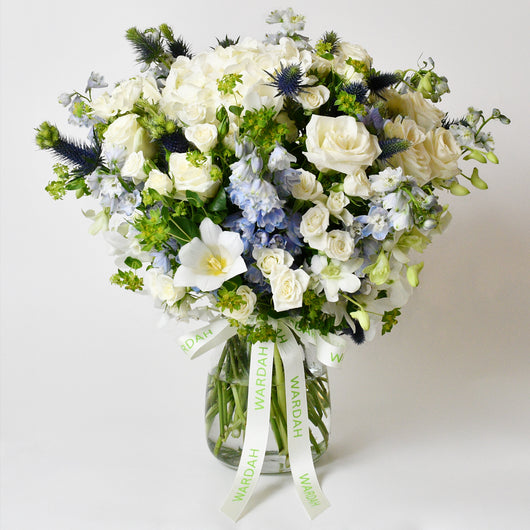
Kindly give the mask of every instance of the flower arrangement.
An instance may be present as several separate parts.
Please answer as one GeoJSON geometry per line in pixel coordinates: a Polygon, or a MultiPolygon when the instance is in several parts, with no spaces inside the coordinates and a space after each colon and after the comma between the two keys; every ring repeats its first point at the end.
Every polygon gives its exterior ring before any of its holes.
{"type": "MultiPolygon", "coordinates": [[[[260,40],[221,38],[211,50],[193,55],[188,44],[165,24],[143,31],[132,27],[126,34],[142,66],[142,73],[95,95],[107,86],[102,76],[92,72],[84,92],[63,93],[58,100],[69,109],[71,122],[89,130],[86,142],[69,139],[47,121],[37,127],[37,145],[58,157],[54,179],[45,188],[54,199],[62,199],[68,191],[98,200],[100,209],[84,212],[93,222],[90,232],[101,232],[113,248],[118,269],[110,281],[128,290],[149,292],[168,319],[222,322],[218,331],[223,338],[236,334],[251,345],[278,344],[287,333],[318,345],[320,340],[338,363],[348,335],[357,343],[391,331],[413,289],[418,285],[423,264],[411,255],[423,252],[434,234],[441,233],[451,217],[447,207],[440,203],[439,195],[445,191],[462,196],[469,193],[465,180],[478,189],[487,189],[475,166],[468,175],[460,166],[461,160],[498,163],[491,134],[484,129],[491,121],[510,122],[497,108],[489,116],[471,107],[461,119],[451,119],[436,105],[449,90],[446,77],[437,74],[431,58],[418,67],[389,73],[377,70],[367,50],[328,31],[313,45],[301,33],[305,19],[289,10],[272,12],[267,21],[280,29],[260,40]]],[[[246,411],[241,402],[247,398],[212,382],[211,393],[230,402],[231,416],[221,414],[218,401],[210,402],[210,419],[219,415],[219,446],[229,431],[245,429],[246,411]]],[[[285,398],[273,390],[272,401],[278,408],[275,434],[280,441],[289,419],[285,398]]],[[[249,373],[248,362],[232,350],[221,359],[231,362],[231,371],[249,373]]],[[[287,363],[288,353],[276,348],[270,371],[277,375],[287,363]]],[[[191,356],[202,352],[200,340],[184,336],[181,345],[191,356]]],[[[307,398],[317,424],[329,403],[307,398]]],[[[316,382],[315,395],[326,395],[316,382]]],[[[311,506],[306,489],[301,494],[311,506]]]]}

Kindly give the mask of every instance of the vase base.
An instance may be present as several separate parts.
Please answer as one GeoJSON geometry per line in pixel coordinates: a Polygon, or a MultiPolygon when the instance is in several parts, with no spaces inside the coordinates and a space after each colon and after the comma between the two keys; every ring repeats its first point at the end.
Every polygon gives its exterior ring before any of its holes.
{"type": "MultiPolygon", "coordinates": [[[[267,451],[265,457],[262,469],[260,474],[275,474],[288,473],[291,471],[288,456],[279,454],[273,451],[267,451]]],[[[241,457],[241,450],[233,449],[222,445],[216,452],[215,448],[216,444],[212,440],[207,439],[208,446],[213,455],[226,466],[237,471],[241,457]]],[[[327,443],[323,441],[318,447],[319,453],[312,451],[313,458],[313,462],[317,462],[320,458],[327,448],[327,443]]]]}

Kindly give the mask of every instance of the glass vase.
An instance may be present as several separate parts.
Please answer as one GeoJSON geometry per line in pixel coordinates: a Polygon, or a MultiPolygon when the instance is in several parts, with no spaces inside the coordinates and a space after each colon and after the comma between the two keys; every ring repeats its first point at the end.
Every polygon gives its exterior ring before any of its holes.
{"type": "MultiPolygon", "coordinates": [[[[205,415],[207,443],[214,456],[229,467],[237,469],[241,456],[244,441],[247,413],[248,379],[251,344],[245,337],[235,335],[227,341],[220,355],[209,372],[207,382],[205,415]]],[[[302,345],[304,352],[304,365],[311,449],[314,463],[318,460],[327,449],[330,425],[330,405],[328,376],[326,367],[317,360],[316,353],[311,345],[302,345]]],[[[275,473],[288,472],[290,468],[286,429],[285,388],[284,372],[279,353],[275,348],[273,366],[271,408],[269,426],[269,433],[262,473],[275,473]]]]}

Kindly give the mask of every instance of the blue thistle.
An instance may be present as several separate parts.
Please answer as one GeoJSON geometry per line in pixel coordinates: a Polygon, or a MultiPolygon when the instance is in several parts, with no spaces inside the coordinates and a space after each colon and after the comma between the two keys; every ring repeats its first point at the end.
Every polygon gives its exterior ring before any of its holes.
{"type": "Polygon", "coordinates": [[[286,66],[282,66],[280,70],[276,70],[273,74],[266,72],[274,81],[268,84],[278,89],[277,96],[283,95],[288,98],[295,99],[296,97],[307,85],[302,84],[303,73],[300,64],[293,64],[286,66]]]}
{"type": "Polygon", "coordinates": [[[342,330],[341,333],[342,335],[346,335],[352,338],[355,343],[359,345],[365,342],[365,336],[363,328],[360,325],[357,319],[353,319],[355,326],[355,331],[352,330],[352,328],[348,327],[342,330]]]}
{"type": "Polygon", "coordinates": [[[189,146],[189,142],[185,137],[180,131],[175,131],[175,132],[165,135],[160,138],[160,142],[165,149],[170,152],[184,153],[188,151],[189,146]]]}
{"type": "Polygon", "coordinates": [[[387,73],[373,72],[373,71],[366,77],[366,83],[371,92],[379,96],[382,91],[387,88],[395,84],[401,80],[401,76],[396,73],[387,73]]]}
{"type": "Polygon", "coordinates": [[[85,176],[91,174],[101,163],[101,146],[96,137],[95,143],[91,144],[82,143],[77,140],[72,140],[61,135],[56,127],[48,122],[43,122],[37,130],[36,139],[37,145],[42,149],[51,150],[58,159],[71,167],[75,176],[85,176]]]}
{"type": "Polygon", "coordinates": [[[356,95],[356,101],[360,103],[364,103],[368,92],[368,87],[360,82],[356,82],[343,85],[342,90],[351,95],[356,95]]]}
{"type": "Polygon", "coordinates": [[[168,49],[174,59],[180,56],[185,56],[191,59],[192,58],[191,47],[188,43],[186,43],[182,37],[179,37],[175,40],[168,42],[168,49]]]}
{"type": "Polygon", "coordinates": [[[379,145],[382,151],[378,158],[380,160],[386,160],[390,158],[394,155],[398,153],[402,152],[406,150],[411,146],[411,142],[405,139],[399,138],[390,138],[388,139],[380,140],[379,145]]]}
{"type": "Polygon", "coordinates": [[[445,129],[449,129],[451,125],[461,125],[467,127],[469,127],[469,123],[463,118],[451,119],[448,114],[444,114],[446,115],[442,118],[441,124],[445,129]]]}
{"type": "Polygon", "coordinates": [[[235,40],[231,38],[227,35],[222,39],[220,39],[216,38],[218,45],[224,48],[230,47],[230,46],[238,44],[240,37],[239,37],[235,40]]]}
{"type": "Polygon", "coordinates": [[[148,64],[158,61],[161,57],[165,56],[165,52],[163,46],[159,37],[149,32],[141,32],[137,27],[131,27],[126,32],[126,38],[132,45],[137,55],[138,62],[142,62],[148,64]]]}

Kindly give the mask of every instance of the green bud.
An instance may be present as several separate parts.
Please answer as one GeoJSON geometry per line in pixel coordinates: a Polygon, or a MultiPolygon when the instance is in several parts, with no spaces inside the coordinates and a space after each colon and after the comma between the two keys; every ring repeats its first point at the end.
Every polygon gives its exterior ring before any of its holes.
{"type": "Polygon", "coordinates": [[[431,78],[431,72],[428,72],[427,74],[422,77],[418,85],[417,90],[418,91],[422,93],[422,94],[425,98],[429,98],[433,92],[433,88],[430,80],[431,78]]]}
{"type": "Polygon", "coordinates": [[[369,330],[370,326],[370,319],[367,313],[364,309],[362,309],[362,308],[358,310],[350,313],[350,316],[358,321],[364,331],[365,331],[369,330]]]}
{"type": "Polygon", "coordinates": [[[412,287],[417,287],[419,284],[419,274],[422,269],[423,269],[424,264],[425,263],[421,262],[420,263],[410,266],[407,269],[407,279],[409,283],[412,287]]]}
{"type": "Polygon", "coordinates": [[[59,139],[59,132],[57,128],[48,122],[43,122],[36,131],[37,131],[36,138],[36,142],[38,146],[42,149],[47,149],[52,148],[58,143],[59,139]]]}
{"type": "Polygon", "coordinates": [[[382,252],[381,250],[375,263],[365,268],[363,272],[368,272],[370,281],[376,285],[380,285],[384,284],[388,280],[390,273],[390,267],[388,258],[383,250],[382,252]]]}
{"type": "Polygon", "coordinates": [[[484,190],[488,189],[488,186],[486,182],[479,177],[478,170],[479,169],[475,168],[474,169],[472,173],[471,180],[472,185],[479,189],[484,190]]]}
{"type": "Polygon", "coordinates": [[[449,188],[451,193],[456,196],[462,196],[466,195],[470,193],[469,190],[457,182],[454,182],[449,188]]]}
{"type": "Polygon", "coordinates": [[[495,164],[498,164],[499,162],[498,157],[491,151],[489,151],[486,156],[489,161],[495,164]]]}
{"type": "Polygon", "coordinates": [[[464,157],[464,161],[465,160],[473,159],[481,163],[487,163],[487,159],[486,158],[480,151],[473,149],[464,157]]]}

